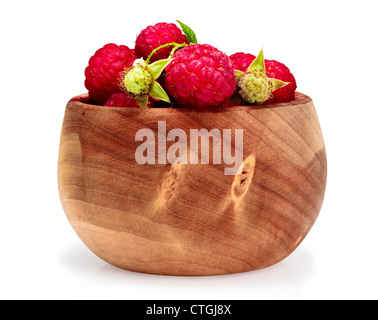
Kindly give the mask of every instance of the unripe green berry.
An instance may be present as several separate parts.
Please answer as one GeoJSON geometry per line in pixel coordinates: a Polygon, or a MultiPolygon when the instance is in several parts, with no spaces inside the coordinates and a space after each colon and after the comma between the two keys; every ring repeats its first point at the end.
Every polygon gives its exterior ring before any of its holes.
{"type": "Polygon", "coordinates": [[[273,86],[264,72],[259,70],[253,70],[253,71],[242,76],[238,83],[238,86],[240,90],[239,92],[242,99],[250,103],[261,103],[267,100],[270,96],[273,90],[273,86]]]}
{"type": "Polygon", "coordinates": [[[145,63],[140,62],[135,64],[134,64],[132,68],[126,73],[123,79],[123,86],[126,91],[133,95],[138,96],[145,95],[149,93],[152,84],[154,80],[152,75],[145,63]]]}

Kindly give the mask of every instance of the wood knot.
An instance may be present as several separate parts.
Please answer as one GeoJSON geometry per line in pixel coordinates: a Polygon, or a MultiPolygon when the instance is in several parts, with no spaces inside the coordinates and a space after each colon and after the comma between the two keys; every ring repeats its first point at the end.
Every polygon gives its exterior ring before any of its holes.
{"type": "Polygon", "coordinates": [[[243,161],[242,167],[241,174],[235,176],[231,189],[231,197],[234,202],[238,201],[242,199],[248,190],[253,178],[256,160],[255,156],[251,154],[243,161]]]}
{"type": "Polygon", "coordinates": [[[156,200],[156,204],[159,208],[163,205],[173,197],[176,192],[182,172],[184,168],[184,164],[176,163],[171,166],[169,170],[164,175],[158,189],[158,195],[156,200]]]}

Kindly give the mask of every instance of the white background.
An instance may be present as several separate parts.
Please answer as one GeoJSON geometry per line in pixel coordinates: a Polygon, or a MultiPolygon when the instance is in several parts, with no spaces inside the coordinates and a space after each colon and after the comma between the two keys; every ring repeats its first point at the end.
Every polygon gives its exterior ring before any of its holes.
{"type": "Polygon", "coordinates": [[[93,1],[2,1],[0,5],[0,149],[0,299],[378,299],[378,274],[378,168],[377,34],[378,29],[376,1],[273,1],[93,1]],[[175,22],[176,18],[194,28],[200,43],[209,43],[230,54],[241,51],[257,54],[263,46],[266,58],[284,62],[296,77],[299,91],[312,96],[320,119],[328,155],[328,182],[325,200],[317,222],[307,237],[295,252],[282,262],[264,270],[240,274],[211,277],[170,277],[139,274],[112,267],[93,255],[77,237],[67,220],[60,204],[57,185],[57,164],[60,133],[66,103],[73,96],[84,92],[84,70],[91,55],[106,43],[113,42],[133,47],[136,36],[144,27],[157,22],[175,22]]]}

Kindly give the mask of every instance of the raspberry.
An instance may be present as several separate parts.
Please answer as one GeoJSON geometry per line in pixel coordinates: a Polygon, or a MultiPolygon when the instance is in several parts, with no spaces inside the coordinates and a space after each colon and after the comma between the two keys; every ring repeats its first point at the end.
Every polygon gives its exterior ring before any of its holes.
{"type": "MultiPolygon", "coordinates": [[[[282,81],[289,82],[289,84],[285,86],[272,92],[271,97],[265,103],[283,102],[287,102],[291,101],[295,99],[295,91],[297,87],[295,78],[290,71],[284,64],[274,60],[269,60],[265,59],[265,65],[266,73],[267,77],[277,79],[282,81]]],[[[233,62],[235,70],[246,72],[249,66],[255,58],[252,54],[240,52],[230,55],[230,58],[233,62]]]]}
{"type": "MultiPolygon", "coordinates": [[[[149,26],[143,30],[141,32],[137,37],[136,41],[135,50],[136,55],[145,59],[147,59],[151,52],[155,49],[165,44],[174,42],[179,44],[184,43],[190,44],[186,37],[182,32],[175,24],[163,23],[157,23],[157,24],[149,26]]],[[[159,50],[151,57],[150,61],[154,62],[155,61],[163,59],[168,58],[170,53],[172,49],[171,47],[166,47],[159,50]]]]}
{"type": "Polygon", "coordinates": [[[267,100],[270,96],[272,92],[273,87],[265,73],[261,71],[254,70],[250,73],[248,73],[244,76],[243,76],[239,82],[240,94],[242,99],[250,103],[261,103],[267,100]]]}
{"type": "Polygon", "coordinates": [[[287,85],[273,92],[271,98],[267,101],[268,103],[279,102],[287,102],[291,101],[295,99],[295,91],[297,87],[295,78],[290,71],[284,64],[274,60],[265,60],[266,73],[268,77],[277,79],[282,81],[289,82],[287,85]]]}
{"type": "MultiPolygon", "coordinates": [[[[135,96],[139,96],[144,95],[149,93],[151,86],[153,82],[153,76],[144,62],[143,60],[138,63],[134,63],[133,67],[127,72],[122,80],[122,85],[126,91],[135,96]]],[[[140,60],[135,60],[138,61],[140,60]]]]}
{"type": "Polygon", "coordinates": [[[232,61],[234,65],[234,69],[236,70],[240,70],[241,71],[246,72],[248,68],[252,62],[256,57],[254,55],[247,53],[239,52],[230,56],[230,58],[232,61]]]}
{"type": "Polygon", "coordinates": [[[131,98],[125,93],[113,93],[105,103],[104,106],[118,107],[123,108],[140,108],[140,107],[135,99],[131,98]]]}
{"type": "Polygon", "coordinates": [[[226,54],[211,46],[206,44],[197,44],[187,46],[179,51],[173,56],[173,60],[166,68],[165,86],[170,94],[180,106],[185,106],[199,108],[212,107],[219,106],[227,102],[234,91],[236,86],[235,75],[232,62],[226,54]]]}
{"type": "Polygon", "coordinates": [[[122,76],[122,73],[126,67],[131,67],[136,57],[128,47],[123,45],[119,46],[113,43],[109,43],[96,51],[94,55],[90,59],[88,65],[85,70],[85,87],[88,89],[90,98],[94,100],[101,105],[105,103],[106,101],[113,93],[122,92],[119,86],[119,82],[122,76]]]}

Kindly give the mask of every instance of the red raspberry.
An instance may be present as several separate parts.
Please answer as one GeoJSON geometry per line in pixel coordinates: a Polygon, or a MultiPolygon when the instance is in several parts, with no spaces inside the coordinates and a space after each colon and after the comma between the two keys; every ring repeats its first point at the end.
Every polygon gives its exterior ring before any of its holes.
{"type": "MultiPolygon", "coordinates": [[[[182,32],[175,24],[161,23],[157,23],[157,24],[149,26],[143,30],[141,32],[137,37],[136,41],[135,50],[136,56],[145,58],[146,60],[152,51],[160,46],[173,42],[180,44],[185,43],[190,44],[186,37],[182,32]]],[[[150,61],[152,62],[163,59],[168,58],[173,47],[168,46],[164,48],[160,49],[151,57],[150,61]]]]}
{"type": "MultiPolygon", "coordinates": [[[[141,108],[138,104],[136,100],[136,99],[131,98],[125,93],[113,93],[105,103],[104,106],[116,107],[125,108],[141,108]]],[[[154,105],[155,101],[152,99],[148,101],[147,107],[150,108],[154,107],[154,105]]]]}
{"type": "Polygon", "coordinates": [[[96,51],[94,55],[90,59],[88,65],[85,70],[85,87],[88,89],[90,98],[94,100],[102,106],[112,93],[122,92],[119,86],[119,81],[121,77],[121,74],[127,67],[131,67],[136,57],[128,47],[123,45],[119,46],[110,42],[96,51]]]}
{"type": "Polygon", "coordinates": [[[206,44],[197,44],[187,46],[176,53],[172,62],[166,68],[165,86],[170,94],[180,106],[184,106],[200,108],[219,106],[227,102],[234,91],[236,84],[235,75],[232,62],[226,54],[211,46],[206,44]]]}
{"type": "Polygon", "coordinates": [[[234,69],[236,70],[240,70],[241,71],[246,72],[248,68],[253,61],[256,57],[254,55],[247,53],[239,52],[230,56],[230,58],[232,61],[234,65],[234,69]]]}
{"type": "Polygon", "coordinates": [[[267,103],[280,102],[287,102],[291,101],[295,99],[295,91],[297,87],[295,78],[290,71],[288,67],[287,67],[282,63],[278,62],[274,60],[265,60],[266,75],[270,78],[273,78],[287,82],[291,82],[283,87],[279,89],[272,92],[272,97],[267,100],[267,103]]]}
{"type": "Polygon", "coordinates": [[[105,103],[104,106],[118,107],[125,108],[140,108],[140,107],[137,102],[136,99],[131,98],[125,93],[113,93],[105,103]]]}

